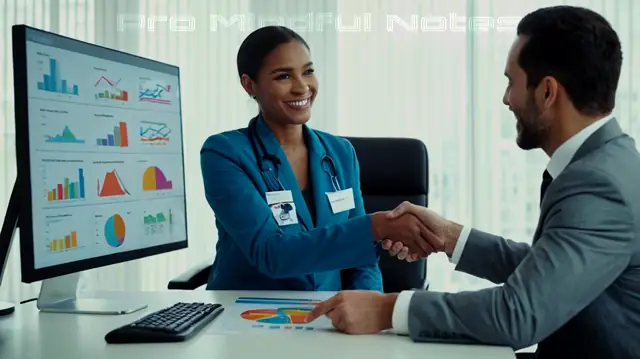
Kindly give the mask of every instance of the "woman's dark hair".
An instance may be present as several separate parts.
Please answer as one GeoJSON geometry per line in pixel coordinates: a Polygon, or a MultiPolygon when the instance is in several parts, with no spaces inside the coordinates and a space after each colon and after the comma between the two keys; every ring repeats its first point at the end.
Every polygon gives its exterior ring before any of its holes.
{"type": "Polygon", "coordinates": [[[304,45],[310,51],[309,46],[301,36],[291,29],[281,26],[265,26],[254,31],[242,42],[237,55],[237,65],[239,78],[246,73],[252,80],[256,81],[258,73],[262,65],[264,60],[275,48],[284,43],[288,43],[294,41],[298,41],[304,45]]]}

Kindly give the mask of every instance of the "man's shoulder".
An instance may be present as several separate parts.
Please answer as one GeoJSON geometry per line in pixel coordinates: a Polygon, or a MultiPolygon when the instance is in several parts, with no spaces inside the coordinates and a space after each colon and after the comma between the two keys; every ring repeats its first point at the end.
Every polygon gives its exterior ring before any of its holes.
{"type": "Polygon", "coordinates": [[[636,185],[640,176],[640,154],[636,148],[634,140],[625,134],[619,137],[602,145],[596,149],[570,163],[557,179],[561,181],[572,179],[587,183],[591,181],[608,184],[612,186],[623,187],[630,185],[640,191],[640,186],[636,185]]]}

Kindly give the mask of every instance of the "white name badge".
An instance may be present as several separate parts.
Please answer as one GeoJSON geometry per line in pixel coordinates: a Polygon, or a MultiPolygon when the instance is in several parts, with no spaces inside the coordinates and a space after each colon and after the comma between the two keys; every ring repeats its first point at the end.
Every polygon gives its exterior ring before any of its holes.
{"type": "Polygon", "coordinates": [[[352,188],[347,189],[335,192],[326,192],[329,201],[333,212],[335,214],[345,211],[350,210],[355,208],[353,192],[352,188]]]}
{"type": "Polygon", "coordinates": [[[298,223],[297,214],[291,191],[286,190],[282,191],[266,192],[266,199],[274,217],[279,226],[284,226],[298,223]]]}

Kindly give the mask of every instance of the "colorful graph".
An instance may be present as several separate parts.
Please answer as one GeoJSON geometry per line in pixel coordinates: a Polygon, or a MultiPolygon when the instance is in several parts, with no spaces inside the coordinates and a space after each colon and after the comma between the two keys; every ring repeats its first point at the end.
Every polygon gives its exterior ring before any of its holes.
{"type": "Polygon", "coordinates": [[[68,126],[65,126],[61,134],[58,134],[54,136],[46,136],[46,142],[51,143],[67,143],[84,144],[86,140],[81,140],[76,137],[73,133],[68,126]]]}
{"type": "Polygon", "coordinates": [[[43,81],[37,82],[37,87],[39,90],[58,93],[74,95],[79,95],[78,85],[73,85],[69,87],[66,79],[61,79],[59,75],[60,71],[58,65],[57,60],[49,57],[49,74],[43,74],[43,81]]]}
{"type": "Polygon", "coordinates": [[[172,181],[167,180],[166,176],[164,174],[161,169],[155,166],[149,166],[145,171],[143,175],[143,191],[168,190],[173,188],[172,181]]]}
{"type": "Polygon", "coordinates": [[[140,142],[144,144],[155,145],[165,145],[169,142],[170,138],[171,130],[166,124],[162,123],[156,123],[152,122],[142,121],[140,129],[140,142]]]}
{"type": "Polygon", "coordinates": [[[171,225],[173,221],[171,210],[170,209],[167,217],[164,212],[160,212],[155,215],[152,214],[144,216],[144,220],[145,232],[146,235],[153,235],[160,234],[164,233],[165,228],[165,224],[171,225]]]}
{"type": "Polygon", "coordinates": [[[97,138],[97,146],[120,147],[128,147],[128,137],[127,124],[124,122],[119,122],[119,125],[114,127],[112,134],[108,134],[106,138],[97,138]]]}
{"type": "Polygon", "coordinates": [[[70,234],[64,236],[64,239],[54,239],[49,241],[48,248],[50,252],[59,252],[64,251],[69,249],[73,249],[78,247],[77,235],[77,231],[71,231],[70,234]]]}
{"type": "Polygon", "coordinates": [[[67,177],[64,178],[63,183],[58,183],[52,190],[47,192],[47,197],[48,201],[57,201],[70,200],[81,199],[85,198],[85,184],[83,170],[81,167],[78,171],[78,180],[73,182],[67,177]]]}
{"type": "Polygon", "coordinates": [[[124,220],[119,214],[115,214],[106,221],[104,229],[104,233],[105,239],[108,245],[112,247],[116,248],[120,246],[124,243],[126,232],[126,228],[124,220]]]}
{"type": "Polygon", "coordinates": [[[158,81],[156,81],[146,78],[141,78],[139,85],[139,91],[138,98],[140,102],[147,102],[159,104],[171,104],[171,100],[168,96],[171,94],[172,86],[169,84],[163,84],[158,81]]]}
{"type": "Polygon", "coordinates": [[[104,76],[101,76],[97,81],[94,86],[96,89],[100,85],[100,90],[95,93],[95,99],[102,99],[124,101],[128,101],[128,92],[120,89],[116,86],[120,83],[121,79],[114,81],[110,80],[104,76]]]}
{"type": "Polygon", "coordinates": [[[130,195],[130,194],[124,185],[120,177],[115,169],[106,174],[103,181],[101,186],[100,180],[98,178],[97,187],[98,197],[116,196],[125,195],[130,195]]]}
{"type": "Polygon", "coordinates": [[[275,309],[253,309],[242,312],[241,316],[243,319],[255,321],[260,323],[271,324],[306,324],[305,317],[311,312],[312,308],[279,308],[275,309]]]}

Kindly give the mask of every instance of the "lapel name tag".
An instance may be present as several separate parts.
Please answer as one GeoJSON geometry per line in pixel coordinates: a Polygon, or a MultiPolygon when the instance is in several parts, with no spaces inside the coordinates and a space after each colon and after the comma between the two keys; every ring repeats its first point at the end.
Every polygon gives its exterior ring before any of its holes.
{"type": "Polygon", "coordinates": [[[284,226],[298,223],[297,214],[291,191],[286,190],[282,191],[266,192],[266,199],[274,218],[279,226],[284,226]]]}
{"type": "Polygon", "coordinates": [[[354,199],[353,192],[352,188],[347,189],[335,192],[326,192],[329,201],[333,212],[335,214],[350,210],[355,208],[355,204],[354,199]]]}

